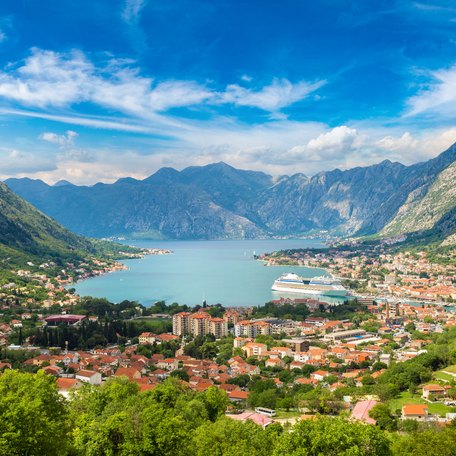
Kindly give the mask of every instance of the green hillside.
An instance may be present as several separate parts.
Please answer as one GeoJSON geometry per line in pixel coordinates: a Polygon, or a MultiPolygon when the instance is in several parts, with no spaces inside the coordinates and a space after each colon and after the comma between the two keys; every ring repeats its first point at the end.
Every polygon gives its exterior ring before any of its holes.
{"type": "Polygon", "coordinates": [[[23,265],[29,262],[51,260],[59,264],[69,261],[82,259],[88,256],[109,256],[114,257],[120,250],[125,251],[131,248],[102,241],[88,239],[72,233],[13,193],[4,183],[0,182],[0,269],[23,265]]]}

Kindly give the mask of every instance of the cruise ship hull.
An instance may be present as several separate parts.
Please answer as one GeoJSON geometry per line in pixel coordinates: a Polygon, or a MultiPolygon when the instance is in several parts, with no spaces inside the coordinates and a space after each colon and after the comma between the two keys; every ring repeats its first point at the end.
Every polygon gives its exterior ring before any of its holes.
{"type": "Polygon", "coordinates": [[[291,287],[286,284],[275,283],[272,287],[272,291],[284,292],[289,293],[302,294],[321,295],[335,297],[349,297],[349,291],[345,289],[338,289],[330,288],[326,289],[322,287],[312,286],[297,286],[291,287]]]}

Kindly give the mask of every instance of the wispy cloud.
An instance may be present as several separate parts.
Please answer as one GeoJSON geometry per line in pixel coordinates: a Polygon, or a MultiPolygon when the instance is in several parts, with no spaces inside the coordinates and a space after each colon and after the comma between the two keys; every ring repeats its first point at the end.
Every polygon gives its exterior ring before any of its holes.
{"type": "Polygon", "coordinates": [[[243,106],[256,107],[265,111],[272,112],[276,112],[301,100],[324,85],[325,81],[319,81],[315,83],[310,83],[303,81],[293,84],[286,79],[274,79],[271,84],[256,91],[251,90],[236,84],[228,85],[225,92],[220,94],[220,101],[224,103],[232,103],[238,106],[243,106]]]}
{"type": "Polygon", "coordinates": [[[74,146],[74,141],[78,134],[72,130],[68,130],[62,135],[56,134],[58,133],[48,132],[43,133],[38,137],[42,140],[47,142],[56,144],[63,148],[63,147],[74,146]]]}
{"type": "Polygon", "coordinates": [[[149,77],[141,76],[139,69],[129,66],[129,62],[114,59],[98,67],[81,52],[76,50],[66,54],[38,49],[33,49],[31,54],[22,65],[13,70],[0,72],[0,98],[10,100],[25,106],[40,108],[62,108],[86,102],[144,119],[154,120],[154,114],[180,107],[216,106],[222,104],[253,107],[269,112],[276,112],[304,98],[322,86],[323,82],[310,83],[303,81],[293,83],[285,79],[274,79],[271,84],[255,90],[235,85],[228,85],[225,90],[218,90],[194,81],[180,80],[156,81],[149,77]]]}
{"type": "Polygon", "coordinates": [[[32,111],[17,109],[4,109],[0,108],[0,115],[11,117],[12,116],[16,116],[43,119],[66,124],[77,125],[93,128],[107,130],[114,130],[135,133],[156,134],[163,133],[162,127],[158,126],[155,127],[136,124],[133,124],[126,119],[116,119],[102,118],[94,116],[55,114],[51,114],[43,112],[32,111]]]}
{"type": "Polygon", "coordinates": [[[125,0],[124,7],[122,13],[122,18],[128,23],[137,22],[142,9],[145,6],[146,0],[125,0]]]}
{"type": "Polygon", "coordinates": [[[263,170],[275,175],[301,171],[311,175],[323,170],[372,164],[387,158],[408,164],[435,155],[456,140],[456,129],[432,130],[417,133],[418,129],[404,127],[412,116],[431,113],[455,117],[456,99],[456,67],[429,73],[432,81],[408,101],[408,117],[404,119],[389,119],[386,126],[374,119],[370,125],[348,121],[332,127],[321,122],[291,120],[281,116],[292,104],[315,97],[325,80],[308,81],[273,78],[263,86],[254,79],[242,78],[235,84],[222,85],[215,82],[201,82],[189,80],[157,80],[141,71],[132,60],[111,59],[102,63],[77,50],[61,53],[34,48],[27,58],[0,71],[0,114],[7,119],[16,116],[46,120],[67,124],[66,132],[54,133],[54,126],[41,135],[36,147],[45,149],[52,159],[44,158],[44,152],[37,154],[35,167],[32,158],[13,147],[1,156],[12,164],[0,166],[0,175],[30,175],[52,181],[63,178],[85,184],[100,180],[109,182],[123,176],[145,177],[161,166],[185,167],[223,160],[238,167],[263,170]],[[141,133],[140,139],[132,135],[127,147],[112,142],[104,136],[102,145],[95,144],[86,150],[76,147],[74,128],[83,135],[83,129],[71,125],[131,133],[141,133]],[[246,113],[245,107],[251,108],[249,122],[243,122],[239,112],[246,113]],[[205,115],[191,116],[198,109],[205,115]]]}
{"type": "Polygon", "coordinates": [[[407,102],[408,109],[406,113],[407,116],[413,116],[421,114],[437,115],[443,118],[456,118],[456,65],[446,69],[442,69],[435,71],[429,72],[430,82],[415,95],[410,98],[407,102]]]}

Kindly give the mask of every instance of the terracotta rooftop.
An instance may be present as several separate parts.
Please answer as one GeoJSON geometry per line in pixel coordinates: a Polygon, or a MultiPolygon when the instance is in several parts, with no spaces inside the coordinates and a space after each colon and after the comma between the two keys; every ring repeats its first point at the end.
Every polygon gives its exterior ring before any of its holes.
{"type": "Polygon", "coordinates": [[[403,414],[408,416],[413,415],[426,415],[428,411],[428,405],[420,404],[408,404],[403,406],[402,410],[403,414]]]}

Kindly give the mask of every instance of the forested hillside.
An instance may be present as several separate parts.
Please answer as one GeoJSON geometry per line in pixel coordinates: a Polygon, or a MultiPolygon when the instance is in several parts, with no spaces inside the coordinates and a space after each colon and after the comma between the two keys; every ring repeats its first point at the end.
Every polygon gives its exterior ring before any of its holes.
{"type": "Polygon", "coordinates": [[[89,255],[114,256],[121,250],[129,250],[129,248],[97,240],[91,240],[74,234],[49,217],[37,210],[15,194],[4,184],[0,182],[0,255],[1,263],[0,268],[8,268],[34,261],[41,262],[51,259],[61,264],[65,262],[83,258],[89,255]]]}

